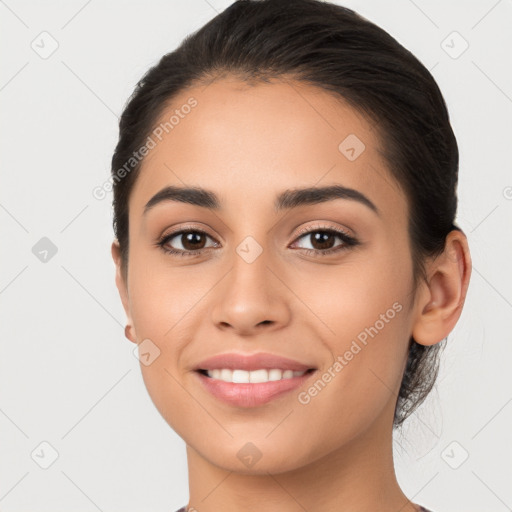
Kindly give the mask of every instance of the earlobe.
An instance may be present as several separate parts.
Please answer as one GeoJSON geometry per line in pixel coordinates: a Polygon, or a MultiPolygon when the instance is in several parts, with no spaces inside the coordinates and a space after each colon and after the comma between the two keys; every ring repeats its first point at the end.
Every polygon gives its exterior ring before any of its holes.
{"type": "Polygon", "coordinates": [[[415,322],[413,327],[412,336],[417,343],[424,345],[433,345],[443,340],[454,328],[461,314],[468,288],[472,265],[467,239],[463,232],[458,230],[453,230],[447,235],[444,252],[428,264],[427,275],[430,276],[428,284],[423,282],[417,306],[415,322]]]}
{"type": "Polygon", "coordinates": [[[133,326],[133,321],[131,317],[131,310],[127,287],[127,284],[123,275],[122,267],[121,252],[118,240],[114,240],[111,247],[111,252],[116,268],[115,282],[118,290],[127,319],[127,324],[125,328],[125,337],[134,343],[137,343],[135,330],[133,326]]]}
{"type": "Polygon", "coordinates": [[[127,324],[125,327],[125,337],[130,341],[136,344],[137,344],[136,335],[135,337],[133,327],[131,324],[127,324]]]}

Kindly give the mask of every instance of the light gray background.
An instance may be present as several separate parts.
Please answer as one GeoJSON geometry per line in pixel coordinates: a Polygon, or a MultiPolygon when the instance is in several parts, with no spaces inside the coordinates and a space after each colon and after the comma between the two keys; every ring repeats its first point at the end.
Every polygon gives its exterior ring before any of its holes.
{"type": "MultiPolygon", "coordinates": [[[[0,320],[0,508],[3,512],[32,511],[174,511],[188,501],[185,444],[162,419],[146,392],[132,343],[124,338],[125,317],[114,282],[114,267],[111,257],[111,193],[103,201],[93,198],[92,189],[108,180],[110,159],[117,139],[117,119],[138,78],[165,53],[174,49],[184,36],[202,25],[232,1],[38,1],[0,0],[0,99],[2,115],[0,213],[1,227],[0,320]],[[49,238],[59,251],[44,264],[31,249],[43,237],[49,238]],[[51,49],[51,40],[38,35],[45,30],[59,43],[56,51],[44,60],[30,45],[51,49]],[[39,465],[51,462],[51,448],[41,442],[49,443],[59,456],[46,470],[39,465]]],[[[387,30],[431,69],[446,99],[460,150],[459,223],[469,237],[474,266],[466,307],[443,355],[440,379],[434,393],[395,440],[398,479],[408,497],[439,512],[503,512],[512,508],[511,463],[512,393],[510,363],[512,356],[512,285],[511,259],[512,179],[510,151],[512,130],[512,78],[510,58],[512,47],[512,1],[397,1],[393,2],[350,0],[342,2],[387,30]],[[469,48],[455,59],[464,42],[453,31],[469,42],[469,48]]]]}

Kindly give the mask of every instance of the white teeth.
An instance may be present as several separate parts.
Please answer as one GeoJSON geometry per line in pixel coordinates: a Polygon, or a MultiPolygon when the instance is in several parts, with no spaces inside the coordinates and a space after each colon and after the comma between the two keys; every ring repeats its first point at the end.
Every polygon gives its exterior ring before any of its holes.
{"type": "Polygon", "coordinates": [[[237,369],[233,370],[229,369],[215,369],[213,370],[207,370],[207,374],[209,377],[227,382],[236,383],[260,383],[285,379],[288,379],[304,375],[307,371],[298,371],[274,369],[267,370],[265,369],[260,369],[252,371],[248,371],[237,369]]]}

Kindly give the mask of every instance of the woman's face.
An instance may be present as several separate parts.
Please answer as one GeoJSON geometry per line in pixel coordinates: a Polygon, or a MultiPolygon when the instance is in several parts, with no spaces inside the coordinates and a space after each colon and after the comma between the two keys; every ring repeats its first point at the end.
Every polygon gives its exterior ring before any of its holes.
{"type": "MultiPolygon", "coordinates": [[[[163,417],[197,454],[219,467],[238,472],[277,473],[297,468],[362,440],[376,439],[376,432],[389,434],[413,325],[412,264],[407,228],[408,210],[405,196],[391,177],[378,150],[377,131],[360,114],[325,91],[298,82],[248,85],[234,79],[226,79],[182,92],[163,113],[151,143],[129,201],[129,258],[127,287],[121,291],[131,328],[130,339],[140,344],[141,370],[150,396],[163,417]],[[214,380],[197,372],[205,358],[227,353],[247,355],[266,353],[290,359],[315,370],[284,384],[293,388],[283,392],[283,383],[251,384],[215,384],[233,397],[231,401],[213,394],[205,384],[214,380]],[[203,189],[216,196],[217,205],[205,193],[185,202],[169,195],[145,210],[146,204],[160,191],[169,187],[203,189]],[[337,186],[353,190],[328,193],[294,195],[299,189],[337,186]],[[258,386],[261,399],[241,395],[251,386],[258,386]],[[170,254],[165,250],[192,251],[191,255],[170,254]],[[169,236],[184,229],[188,233],[169,236]]],[[[245,372],[233,372],[243,380],[245,372]]]]}

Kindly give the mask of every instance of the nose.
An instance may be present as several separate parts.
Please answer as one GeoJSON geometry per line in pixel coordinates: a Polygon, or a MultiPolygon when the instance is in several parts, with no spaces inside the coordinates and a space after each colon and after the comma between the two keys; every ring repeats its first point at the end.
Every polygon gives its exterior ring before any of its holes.
{"type": "Polygon", "coordinates": [[[291,314],[290,307],[290,299],[293,295],[284,283],[285,279],[278,270],[272,267],[272,263],[265,250],[253,261],[235,253],[232,268],[216,288],[216,292],[213,298],[215,305],[212,311],[212,320],[217,328],[243,336],[259,333],[264,330],[273,331],[285,327],[290,321],[291,314]]]}

